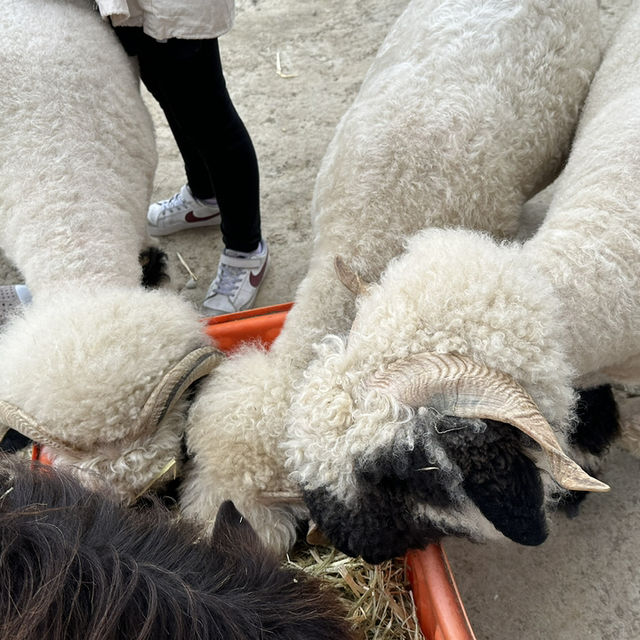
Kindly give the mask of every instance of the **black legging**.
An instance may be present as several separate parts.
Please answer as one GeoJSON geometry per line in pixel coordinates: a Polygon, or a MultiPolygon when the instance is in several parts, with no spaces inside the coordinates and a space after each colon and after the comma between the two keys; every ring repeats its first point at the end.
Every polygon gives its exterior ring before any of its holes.
{"type": "Polygon", "coordinates": [[[129,55],[138,55],[141,79],[163,109],[183,159],[188,183],[193,195],[200,199],[216,197],[220,206],[223,240],[226,247],[239,251],[252,251],[258,247],[261,237],[258,164],[252,141],[227,92],[221,64],[217,39],[201,40],[170,39],[163,44],[144,34],[141,27],[120,27],[115,30],[129,55]]]}

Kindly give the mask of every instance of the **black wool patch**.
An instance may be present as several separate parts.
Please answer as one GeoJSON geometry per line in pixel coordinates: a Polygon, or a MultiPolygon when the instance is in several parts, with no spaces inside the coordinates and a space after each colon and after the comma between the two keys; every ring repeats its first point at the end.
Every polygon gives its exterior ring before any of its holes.
{"type": "Polygon", "coordinates": [[[410,438],[406,433],[355,464],[355,482],[358,494],[352,505],[348,506],[327,487],[304,492],[304,498],[314,520],[320,529],[338,549],[352,556],[361,556],[368,562],[377,563],[402,555],[410,548],[423,548],[447,535],[465,535],[468,531],[446,531],[439,525],[426,520],[420,514],[420,505],[427,505],[443,510],[460,508],[451,491],[453,480],[451,472],[444,472],[435,461],[428,440],[428,431],[432,430],[433,420],[417,419],[410,429],[410,438]]]}
{"type": "Polygon", "coordinates": [[[547,537],[546,517],[544,511],[544,490],[538,469],[525,452],[528,447],[538,447],[530,438],[510,425],[492,420],[485,420],[486,430],[475,433],[465,430],[453,431],[441,436],[440,442],[452,459],[460,468],[464,477],[463,486],[467,494],[483,514],[501,533],[519,544],[528,545],[540,545],[547,537]]]}
{"type": "Polygon", "coordinates": [[[570,438],[570,443],[593,455],[600,456],[606,453],[611,443],[620,433],[618,408],[610,384],[593,388],[580,390],[578,400],[576,404],[576,427],[570,438]]]}
{"type": "Polygon", "coordinates": [[[32,443],[31,439],[10,428],[0,442],[0,451],[8,453],[14,453],[23,449],[32,443]]]}
{"type": "MultiPolygon", "coordinates": [[[[574,447],[597,457],[603,457],[608,451],[611,444],[620,434],[619,416],[617,404],[610,384],[592,388],[579,390],[576,406],[576,421],[575,428],[569,439],[569,443],[574,447]]],[[[581,504],[587,496],[589,492],[577,491],[569,491],[562,499],[559,504],[559,508],[563,510],[570,519],[578,516],[581,504]]],[[[597,477],[597,469],[589,467],[584,469],[588,474],[597,477]]]]}
{"type": "Polygon", "coordinates": [[[139,260],[142,270],[141,285],[146,288],[157,288],[167,283],[169,279],[167,268],[168,259],[166,253],[159,248],[150,246],[140,252],[139,260]]]}
{"type": "Polygon", "coordinates": [[[319,528],[337,549],[353,557],[361,556],[365,561],[376,564],[395,557],[403,556],[409,548],[422,548],[433,542],[440,540],[445,534],[442,530],[428,524],[415,523],[412,511],[413,502],[389,486],[362,487],[355,508],[350,508],[325,488],[304,492],[303,496],[313,518],[319,528]]]}

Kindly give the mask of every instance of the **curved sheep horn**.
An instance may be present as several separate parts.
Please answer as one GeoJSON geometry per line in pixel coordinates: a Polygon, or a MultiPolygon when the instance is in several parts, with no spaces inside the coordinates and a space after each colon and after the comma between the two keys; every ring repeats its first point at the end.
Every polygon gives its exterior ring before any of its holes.
{"type": "Polygon", "coordinates": [[[422,353],[409,356],[388,366],[385,371],[374,375],[368,382],[371,387],[385,390],[401,402],[415,408],[427,405],[431,406],[443,414],[468,418],[490,419],[510,424],[529,436],[539,444],[550,460],[552,477],[564,488],[572,490],[602,492],[610,490],[607,485],[591,477],[563,452],[549,424],[541,414],[529,394],[507,374],[488,368],[460,355],[451,354],[422,353]]]}
{"type": "Polygon", "coordinates": [[[127,439],[134,440],[147,433],[154,430],[175,405],[184,393],[196,380],[209,374],[225,356],[220,351],[213,347],[203,347],[194,350],[179,361],[163,378],[152,392],[142,409],[137,428],[135,434],[127,439]]]}
{"type": "Polygon", "coordinates": [[[85,451],[67,440],[54,438],[50,435],[52,431],[45,425],[15,405],[7,401],[0,400],[0,439],[4,437],[9,429],[13,429],[19,433],[40,444],[60,448],[64,448],[71,451],[85,451]]]}
{"type": "MultiPolygon", "coordinates": [[[[54,431],[46,427],[14,405],[6,401],[0,401],[0,426],[12,428],[40,444],[75,452],[86,453],[98,446],[113,446],[137,440],[144,435],[153,431],[189,387],[198,379],[210,373],[224,356],[221,352],[213,347],[202,347],[189,353],[166,374],[150,395],[142,409],[137,426],[132,433],[114,440],[103,439],[92,444],[90,448],[53,436],[54,431]]],[[[0,427],[0,434],[4,435],[8,429],[4,430],[0,427]]]]}
{"type": "Polygon", "coordinates": [[[25,436],[35,441],[42,442],[42,437],[45,441],[44,444],[54,443],[51,439],[46,436],[46,432],[37,420],[18,407],[7,401],[0,400],[0,440],[4,438],[9,429],[13,429],[25,436]]]}
{"type": "Polygon", "coordinates": [[[334,265],[338,278],[344,286],[356,296],[366,293],[370,285],[363,280],[354,270],[349,267],[341,256],[336,256],[334,260],[334,265]]]}

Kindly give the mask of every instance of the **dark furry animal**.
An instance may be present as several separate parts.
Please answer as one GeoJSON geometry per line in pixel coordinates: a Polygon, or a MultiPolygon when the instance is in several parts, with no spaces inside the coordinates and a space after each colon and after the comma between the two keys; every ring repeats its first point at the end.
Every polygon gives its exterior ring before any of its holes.
{"type": "Polygon", "coordinates": [[[229,501],[221,506],[217,516],[212,542],[200,541],[196,530],[184,522],[173,522],[170,512],[157,503],[140,511],[119,506],[106,491],[93,492],[83,488],[70,474],[34,463],[13,461],[0,459],[0,637],[15,640],[182,640],[324,640],[355,639],[338,600],[320,581],[303,573],[282,567],[277,558],[265,549],[252,528],[229,501]]]}

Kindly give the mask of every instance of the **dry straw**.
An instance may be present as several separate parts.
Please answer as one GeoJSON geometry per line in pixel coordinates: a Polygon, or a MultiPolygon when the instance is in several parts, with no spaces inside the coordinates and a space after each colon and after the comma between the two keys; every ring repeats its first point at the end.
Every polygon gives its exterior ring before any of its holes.
{"type": "Polygon", "coordinates": [[[338,591],[349,610],[348,616],[356,628],[363,632],[367,640],[424,640],[417,621],[416,610],[405,574],[405,562],[401,558],[376,565],[371,565],[358,558],[351,558],[329,547],[313,547],[306,545],[298,545],[288,557],[288,563],[308,573],[322,578],[338,591]]]}

